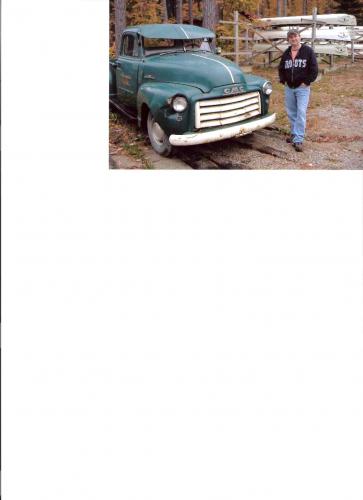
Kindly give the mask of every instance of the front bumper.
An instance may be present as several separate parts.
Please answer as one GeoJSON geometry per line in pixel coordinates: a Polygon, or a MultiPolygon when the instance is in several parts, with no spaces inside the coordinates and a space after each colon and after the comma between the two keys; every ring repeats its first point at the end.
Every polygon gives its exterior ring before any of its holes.
{"type": "Polygon", "coordinates": [[[217,129],[204,132],[190,133],[179,135],[172,134],[169,138],[171,145],[176,146],[188,146],[208,143],[240,136],[246,135],[254,131],[265,127],[273,123],[276,118],[276,114],[274,113],[265,117],[237,125],[217,129]]]}

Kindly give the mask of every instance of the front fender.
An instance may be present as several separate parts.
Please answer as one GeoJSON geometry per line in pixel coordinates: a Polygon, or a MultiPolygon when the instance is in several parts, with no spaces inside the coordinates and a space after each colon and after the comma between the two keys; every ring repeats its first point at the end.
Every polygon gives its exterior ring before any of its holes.
{"type": "Polygon", "coordinates": [[[138,92],[137,101],[138,121],[141,126],[142,107],[146,105],[153,115],[156,120],[168,135],[172,133],[182,133],[189,129],[190,118],[192,111],[192,101],[195,96],[202,93],[199,89],[185,85],[171,83],[149,82],[141,85],[138,92]],[[176,95],[182,95],[186,97],[188,101],[188,107],[184,112],[178,113],[174,111],[170,104],[172,98],[176,95]]]}
{"type": "Polygon", "coordinates": [[[263,84],[267,81],[267,79],[256,75],[250,74],[245,75],[245,76],[249,91],[253,90],[257,90],[261,93],[262,105],[262,114],[266,114],[268,113],[269,105],[269,101],[270,95],[267,95],[262,92],[262,88],[263,84]]]}
{"type": "Polygon", "coordinates": [[[266,78],[261,77],[253,74],[246,74],[245,77],[247,85],[251,87],[262,87],[263,83],[267,81],[266,78]]]}

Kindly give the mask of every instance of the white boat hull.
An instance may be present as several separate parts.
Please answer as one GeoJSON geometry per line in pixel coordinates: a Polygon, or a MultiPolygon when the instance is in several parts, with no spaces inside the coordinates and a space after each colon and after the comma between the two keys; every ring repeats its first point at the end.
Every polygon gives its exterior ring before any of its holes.
{"type": "MultiPolygon", "coordinates": [[[[318,44],[314,46],[315,53],[320,54],[334,55],[341,56],[348,56],[348,47],[343,44],[318,44]]],[[[278,44],[277,48],[274,48],[270,45],[266,43],[257,43],[259,44],[254,44],[253,49],[254,53],[262,52],[260,53],[269,52],[275,52],[279,49],[285,51],[289,47],[288,43],[284,43],[278,44]]]]}
{"type": "MultiPolygon", "coordinates": [[[[345,41],[347,42],[352,40],[350,34],[347,30],[340,28],[322,28],[320,29],[316,29],[316,33],[315,40],[322,40],[345,41]]],[[[254,35],[254,39],[257,40],[265,38],[272,40],[286,39],[288,29],[282,30],[271,30],[261,31],[262,37],[257,31],[254,35]]],[[[312,29],[308,28],[302,32],[300,36],[302,40],[308,40],[312,38],[312,29]]]]}
{"type": "MultiPolygon", "coordinates": [[[[307,24],[314,21],[312,16],[289,16],[287,17],[261,18],[261,20],[273,26],[283,26],[302,25],[307,24]]],[[[346,14],[335,14],[317,15],[317,21],[332,25],[336,25],[355,26],[357,23],[355,16],[350,15],[346,14]]]]}

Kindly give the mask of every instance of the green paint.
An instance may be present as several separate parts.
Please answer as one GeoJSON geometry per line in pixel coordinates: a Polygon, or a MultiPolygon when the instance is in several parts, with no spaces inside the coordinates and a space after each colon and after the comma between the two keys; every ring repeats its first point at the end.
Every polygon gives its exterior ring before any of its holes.
{"type": "Polygon", "coordinates": [[[130,114],[136,114],[139,125],[144,124],[147,113],[151,112],[157,122],[168,136],[172,134],[182,134],[195,131],[195,106],[198,101],[230,97],[256,91],[260,92],[261,102],[261,118],[268,114],[269,97],[264,94],[261,89],[266,80],[258,76],[244,74],[236,64],[209,51],[201,50],[200,45],[203,40],[211,40],[215,36],[213,32],[193,25],[159,24],[161,25],[142,25],[127,28],[123,34],[120,54],[110,61],[110,94],[130,114]],[[188,100],[188,106],[184,112],[176,113],[171,105],[172,99],[177,95],[182,95],[188,100]],[[194,46],[191,40],[195,40],[194,46]]]}

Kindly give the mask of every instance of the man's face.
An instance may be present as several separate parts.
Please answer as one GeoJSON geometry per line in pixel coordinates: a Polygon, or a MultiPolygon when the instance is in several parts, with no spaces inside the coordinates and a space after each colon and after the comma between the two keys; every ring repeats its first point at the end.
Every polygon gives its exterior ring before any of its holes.
{"type": "Polygon", "coordinates": [[[301,41],[300,35],[296,34],[293,34],[289,36],[288,41],[293,48],[296,47],[298,47],[300,45],[300,41],[301,41]]]}

